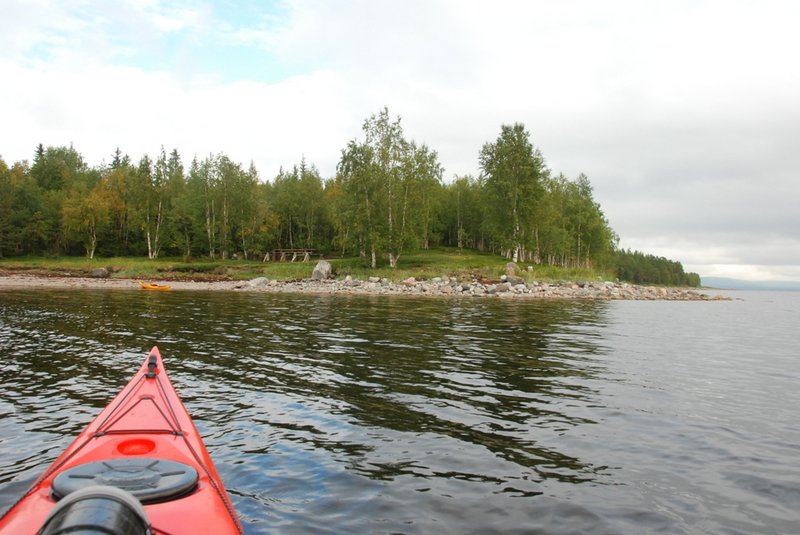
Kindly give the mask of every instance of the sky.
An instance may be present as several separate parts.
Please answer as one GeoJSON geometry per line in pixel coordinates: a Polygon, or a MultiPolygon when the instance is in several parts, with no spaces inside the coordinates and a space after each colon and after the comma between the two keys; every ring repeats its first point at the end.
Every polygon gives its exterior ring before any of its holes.
{"type": "Polygon", "coordinates": [[[497,140],[502,124],[523,123],[552,172],[574,178],[584,172],[621,246],[680,261],[689,272],[750,280],[800,280],[800,2],[761,0],[567,1],[375,0],[263,1],[209,0],[0,0],[0,156],[8,163],[32,159],[36,146],[74,146],[92,167],[109,161],[116,147],[134,159],[176,148],[185,162],[222,152],[246,167],[252,161],[265,181],[304,159],[331,178],[346,142],[362,138],[362,122],[385,107],[401,119],[406,137],[437,151],[448,182],[456,176],[479,175],[478,155],[483,144],[497,140]]]}

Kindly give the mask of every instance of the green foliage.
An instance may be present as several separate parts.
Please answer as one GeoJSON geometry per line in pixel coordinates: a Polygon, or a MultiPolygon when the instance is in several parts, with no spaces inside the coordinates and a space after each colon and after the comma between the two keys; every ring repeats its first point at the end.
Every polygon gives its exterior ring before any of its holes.
{"type": "Polygon", "coordinates": [[[487,222],[495,243],[506,256],[516,261],[526,257],[526,242],[530,242],[532,233],[535,229],[537,212],[541,205],[542,189],[541,183],[548,173],[540,152],[534,149],[524,125],[518,123],[512,126],[502,125],[500,135],[495,143],[486,143],[480,153],[479,161],[485,180],[485,199],[487,210],[487,222]]]}
{"type": "Polygon", "coordinates": [[[687,272],[686,274],[687,286],[696,288],[701,286],[701,276],[697,273],[691,272],[687,272]]]}
{"type": "Polygon", "coordinates": [[[225,264],[218,262],[188,262],[178,263],[172,262],[156,269],[160,272],[181,273],[187,273],[191,274],[202,273],[212,273],[219,270],[220,266],[225,264]]]}
{"type": "MultiPolygon", "coordinates": [[[[697,275],[684,273],[679,263],[640,258],[641,253],[616,252],[617,238],[596,200],[588,176],[581,174],[575,179],[551,173],[523,124],[503,125],[495,142],[484,144],[479,153],[480,177],[457,177],[447,185],[442,182],[443,171],[436,151],[405,137],[399,116],[393,119],[386,108],[364,120],[362,140],[350,140],[342,151],[335,177],[325,179],[305,159],[269,180],[261,180],[252,162],[247,169],[222,153],[194,159],[186,169],[177,151],[161,148],[154,160],[145,154],[135,163],[118,148],[111,154],[111,165],[89,168],[74,147],[36,147],[32,165],[19,161],[9,168],[0,158],[0,256],[39,255],[78,255],[110,257],[144,256],[157,268],[162,257],[190,259],[257,261],[274,249],[312,249],[329,257],[342,257],[342,272],[356,273],[400,270],[407,265],[425,271],[424,264],[437,257],[437,247],[451,247],[483,269],[490,258],[500,266],[510,258],[531,266],[533,273],[554,278],[560,273],[615,272],[623,280],[669,284],[700,284],[697,275]]],[[[259,266],[291,277],[299,266],[259,266]]],[[[448,252],[446,264],[452,264],[454,257],[448,252]]]]}
{"type": "Polygon", "coordinates": [[[14,189],[11,182],[11,172],[4,160],[0,157],[0,258],[4,257],[4,250],[7,249],[13,232],[12,217],[13,198],[12,197],[14,189]]]}
{"type": "Polygon", "coordinates": [[[33,166],[31,168],[30,173],[39,187],[46,191],[59,190],[69,187],[77,175],[88,169],[81,155],[72,147],[50,147],[46,149],[40,144],[36,149],[33,166]]]}
{"type": "Polygon", "coordinates": [[[110,223],[111,199],[108,177],[103,177],[92,186],[93,180],[85,181],[74,181],[67,193],[62,206],[62,220],[67,237],[75,241],[81,241],[89,258],[93,258],[97,247],[98,235],[102,233],[110,223]]]}
{"type": "Polygon", "coordinates": [[[701,278],[695,273],[685,273],[682,264],[678,262],[636,251],[620,250],[616,252],[616,273],[619,280],[642,284],[656,284],[674,286],[684,286],[699,287],[701,278]]]}
{"type": "Polygon", "coordinates": [[[303,158],[299,166],[295,166],[288,173],[281,169],[273,184],[269,195],[273,212],[278,220],[278,233],[275,245],[279,248],[305,248],[327,250],[330,246],[328,241],[330,233],[323,181],[316,167],[308,165],[303,158]]]}
{"type": "Polygon", "coordinates": [[[363,125],[364,142],[350,141],[343,152],[337,171],[335,217],[339,240],[343,251],[357,251],[364,258],[369,257],[369,266],[376,268],[379,254],[387,254],[391,268],[395,268],[403,251],[420,242],[427,244],[430,240],[434,223],[435,192],[441,185],[442,170],[436,152],[405,139],[399,118],[391,121],[388,110],[384,108],[378,115],[371,116],[363,125]]]}
{"type": "Polygon", "coordinates": [[[486,250],[486,243],[485,206],[482,201],[484,194],[483,183],[470,176],[457,177],[453,182],[444,187],[441,204],[442,208],[441,218],[443,229],[442,243],[456,247],[461,251],[465,248],[482,251],[486,250]]]}

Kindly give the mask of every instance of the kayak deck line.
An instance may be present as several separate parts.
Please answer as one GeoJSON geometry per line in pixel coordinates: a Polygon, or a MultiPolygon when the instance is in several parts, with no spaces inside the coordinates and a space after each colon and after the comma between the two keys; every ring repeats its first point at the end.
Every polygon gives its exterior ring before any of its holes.
{"type": "MultiPolygon", "coordinates": [[[[132,498],[141,500],[155,534],[169,534],[210,532],[243,534],[243,529],[221,480],[189,414],[176,392],[164,369],[158,348],[154,347],[139,370],[129,382],[44,472],[35,481],[27,491],[0,519],[0,532],[37,532],[48,512],[58,512],[59,500],[80,492],[83,487],[109,481],[111,485],[133,493],[132,498]],[[156,490],[150,491],[152,481],[156,482],[156,490]]],[[[86,499],[101,500],[91,491],[86,499]]]]}
{"type": "MultiPolygon", "coordinates": [[[[175,419],[174,412],[171,420],[164,412],[158,404],[153,396],[140,396],[135,403],[120,414],[116,416],[112,422],[108,423],[108,430],[103,430],[105,422],[101,423],[97,432],[100,433],[109,433],[130,431],[132,430],[118,430],[110,429],[122,420],[130,413],[137,408],[138,405],[143,402],[150,402],[160,414],[168,425],[170,429],[166,430],[157,428],[149,430],[139,428],[131,431],[134,432],[152,432],[156,430],[167,431],[175,434],[182,433],[180,425],[175,419]]],[[[115,415],[113,413],[108,416],[108,419],[115,415]]]]}
{"type": "Polygon", "coordinates": [[[183,431],[169,431],[157,429],[143,429],[138,431],[130,430],[117,430],[97,432],[92,435],[92,438],[98,438],[106,436],[131,434],[140,434],[144,433],[149,434],[160,434],[178,436],[184,436],[183,431]]]}

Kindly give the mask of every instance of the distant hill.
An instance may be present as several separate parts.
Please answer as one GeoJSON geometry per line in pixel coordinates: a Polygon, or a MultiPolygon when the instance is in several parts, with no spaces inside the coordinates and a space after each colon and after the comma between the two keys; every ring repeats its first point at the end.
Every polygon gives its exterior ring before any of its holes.
{"type": "Polygon", "coordinates": [[[800,291],[800,281],[749,281],[729,278],[717,277],[701,277],[702,287],[711,288],[741,290],[783,291],[800,291]]]}

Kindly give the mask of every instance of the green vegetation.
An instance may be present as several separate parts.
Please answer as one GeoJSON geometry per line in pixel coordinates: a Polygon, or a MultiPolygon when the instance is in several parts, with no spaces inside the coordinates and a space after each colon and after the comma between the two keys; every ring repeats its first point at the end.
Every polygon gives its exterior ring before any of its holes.
{"type": "MultiPolygon", "coordinates": [[[[110,270],[112,278],[124,278],[174,280],[244,280],[261,277],[285,281],[309,278],[315,262],[262,262],[258,260],[231,259],[198,261],[164,257],[153,259],[130,257],[94,258],[61,256],[57,257],[17,257],[0,259],[0,270],[9,273],[30,273],[48,275],[86,276],[94,269],[102,267],[110,270]]],[[[359,256],[329,259],[337,278],[343,278],[348,275],[363,280],[373,277],[387,278],[395,283],[410,277],[420,280],[429,280],[435,277],[449,276],[465,281],[476,279],[498,280],[505,271],[507,260],[499,255],[462,250],[452,247],[438,247],[430,249],[409,251],[400,267],[391,268],[387,260],[380,261],[376,268],[368,267],[359,256]]],[[[584,269],[568,269],[555,266],[529,266],[521,265],[521,276],[531,281],[584,280],[608,280],[613,275],[584,269]]]]}
{"type": "Polygon", "coordinates": [[[619,279],[633,282],[637,284],[659,284],[675,286],[684,286],[699,287],[701,282],[698,274],[684,272],[683,266],[678,262],[669,260],[665,258],[648,255],[637,251],[619,250],[616,254],[616,274],[619,279]]]}
{"type": "MultiPolygon", "coordinates": [[[[316,262],[262,262],[258,260],[239,260],[187,261],[180,258],[160,258],[154,259],[125,257],[93,258],[62,256],[58,257],[17,257],[0,259],[0,270],[9,273],[51,275],[86,276],[95,268],[106,267],[114,278],[177,280],[244,280],[261,277],[279,280],[308,279],[316,262]]],[[[392,268],[387,261],[380,262],[376,268],[368,267],[358,256],[329,259],[338,279],[349,275],[357,279],[365,280],[370,277],[384,277],[394,282],[399,282],[409,277],[424,280],[446,276],[470,282],[473,278],[496,280],[504,273],[507,260],[497,255],[472,251],[460,251],[454,247],[438,247],[432,249],[408,251],[400,268],[392,268]]],[[[521,265],[523,277],[529,280],[589,280],[606,279],[612,275],[597,273],[589,270],[567,269],[550,266],[532,266],[530,271],[521,265]]]]}
{"type": "Polygon", "coordinates": [[[163,147],[154,161],[146,154],[135,163],[117,148],[109,163],[90,168],[74,147],[37,147],[31,165],[26,160],[9,166],[0,158],[0,257],[24,257],[29,266],[37,263],[30,257],[43,256],[60,262],[93,265],[93,259],[127,276],[141,276],[244,277],[264,275],[281,279],[307,277],[307,265],[259,261],[275,249],[310,249],[333,260],[338,272],[355,276],[432,276],[476,270],[490,277],[510,259],[532,268],[532,276],[555,279],[596,277],[598,273],[617,273],[621,278],[659,284],[687,284],[694,278],[673,276],[675,269],[620,269],[625,256],[616,250],[618,240],[595,199],[588,177],[581,175],[574,180],[551,173],[523,125],[503,126],[495,142],[485,144],[479,152],[480,177],[461,176],[446,184],[436,151],[405,137],[399,118],[392,119],[385,108],[365,121],[362,139],[353,139],[344,146],[335,177],[323,179],[316,168],[303,160],[289,170],[282,170],[271,180],[262,180],[252,163],[247,169],[221,153],[192,161],[186,169],[176,149],[167,154],[163,147]]]}

